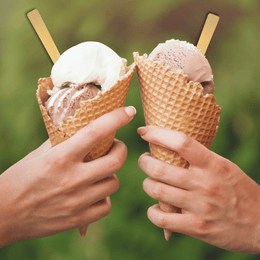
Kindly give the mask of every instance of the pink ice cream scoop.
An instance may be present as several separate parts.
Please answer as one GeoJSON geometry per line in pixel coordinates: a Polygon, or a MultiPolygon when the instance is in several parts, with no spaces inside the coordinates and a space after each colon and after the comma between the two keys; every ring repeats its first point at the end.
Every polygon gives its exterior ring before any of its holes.
{"type": "Polygon", "coordinates": [[[198,48],[193,45],[185,41],[181,41],[172,39],[160,44],[150,53],[149,57],[156,61],[163,61],[165,66],[170,66],[172,71],[183,70],[185,74],[189,76],[189,81],[200,82],[204,88],[203,94],[211,94],[215,91],[212,72],[211,67],[208,61],[198,48]]]}
{"type": "Polygon", "coordinates": [[[80,90],[78,90],[75,88],[67,87],[69,88],[64,88],[57,92],[50,98],[49,98],[45,104],[45,106],[47,109],[49,115],[52,119],[54,125],[59,126],[62,122],[63,124],[63,119],[64,119],[70,116],[74,116],[76,110],[80,108],[80,102],[85,100],[92,99],[96,96],[100,90],[95,86],[88,83],[85,87],[80,90]]]}

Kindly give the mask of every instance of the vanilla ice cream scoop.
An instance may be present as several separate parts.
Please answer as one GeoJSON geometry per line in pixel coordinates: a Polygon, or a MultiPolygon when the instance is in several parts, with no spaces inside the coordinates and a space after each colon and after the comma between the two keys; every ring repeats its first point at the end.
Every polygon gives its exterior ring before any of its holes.
{"type": "Polygon", "coordinates": [[[185,74],[189,76],[189,81],[200,82],[204,88],[203,94],[214,93],[214,85],[212,71],[211,67],[208,61],[198,48],[193,45],[185,41],[181,41],[172,39],[160,44],[150,53],[149,57],[156,61],[163,61],[165,66],[169,65],[172,71],[183,70],[185,74]]]}
{"type": "Polygon", "coordinates": [[[69,49],[63,53],[54,65],[51,72],[51,76],[54,86],[59,88],[63,86],[67,82],[71,83],[70,87],[79,87],[87,83],[93,82],[94,83],[101,86],[102,90],[103,91],[107,90],[116,83],[119,78],[122,66],[123,66],[123,59],[119,56],[111,49],[102,43],[89,41],[81,43],[69,49]]]}
{"type": "Polygon", "coordinates": [[[58,126],[63,123],[63,120],[70,116],[74,116],[76,110],[80,108],[80,102],[86,100],[95,98],[100,91],[104,92],[117,83],[117,81],[125,75],[126,71],[126,60],[120,57],[111,49],[102,43],[89,41],[79,44],[69,49],[63,53],[54,65],[51,72],[52,81],[54,86],[52,90],[47,91],[50,96],[48,100],[45,102],[45,106],[49,115],[52,119],[54,125],[58,126]]]}

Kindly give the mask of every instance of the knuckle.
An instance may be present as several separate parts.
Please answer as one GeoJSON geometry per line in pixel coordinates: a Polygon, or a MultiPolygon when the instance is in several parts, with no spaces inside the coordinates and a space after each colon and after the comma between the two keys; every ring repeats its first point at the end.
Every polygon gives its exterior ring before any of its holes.
{"type": "Polygon", "coordinates": [[[152,196],[154,199],[161,200],[163,196],[162,195],[163,191],[163,187],[162,187],[161,183],[157,182],[158,183],[155,183],[153,188],[152,191],[152,196]]]}
{"type": "Polygon", "coordinates": [[[75,217],[75,213],[78,212],[78,211],[80,207],[79,202],[74,199],[75,198],[71,199],[68,198],[63,204],[63,215],[70,219],[71,222],[72,220],[71,224],[76,224],[76,222],[73,222],[73,220],[76,221],[75,217]]]}
{"type": "Polygon", "coordinates": [[[227,159],[223,158],[220,158],[222,159],[218,161],[217,164],[217,172],[218,176],[222,176],[225,177],[229,175],[231,170],[230,163],[227,159]]]}
{"type": "Polygon", "coordinates": [[[211,182],[206,185],[204,185],[204,190],[206,197],[213,198],[220,195],[221,191],[220,193],[220,187],[215,183],[211,182]]]}
{"type": "Polygon", "coordinates": [[[70,217],[69,216],[68,222],[68,226],[69,224],[70,228],[76,228],[82,225],[82,221],[80,217],[78,215],[74,215],[70,217]]]}
{"type": "Polygon", "coordinates": [[[180,133],[181,137],[179,145],[179,147],[178,147],[180,151],[185,151],[189,150],[192,144],[193,139],[187,135],[182,133],[180,133]]]}
{"type": "Polygon", "coordinates": [[[142,154],[138,159],[138,165],[140,169],[142,166],[142,165],[144,158],[144,154],[142,154]]]}
{"type": "Polygon", "coordinates": [[[75,212],[77,212],[82,206],[83,202],[81,200],[80,201],[78,197],[70,196],[69,197],[67,200],[67,208],[69,213],[72,214],[75,212]]]}
{"type": "Polygon", "coordinates": [[[104,199],[104,200],[98,202],[92,205],[86,210],[90,210],[88,209],[92,208],[92,210],[91,214],[90,211],[83,211],[81,213],[72,215],[70,218],[70,224],[75,227],[78,227],[86,224],[87,222],[90,223],[97,221],[110,214],[111,210],[111,204],[109,203],[104,199]],[[87,216],[86,213],[86,212],[88,212],[87,216]],[[96,210],[93,211],[93,208],[94,209],[96,210]]]}
{"type": "Polygon", "coordinates": [[[204,216],[206,216],[210,217],[214,215],[215,210],[215,206],[212,204],[214,203],[212,203],[208,201],[209,202],[204,202],[202,206],[202,211],[204,216]]]}
{"type": "Polygon", "coordinates": [[[188,192],[184,190],[183,191],[179,197],[178,196],[179,203],[184,204],[182,205],[187,206],[188,203],[193,199],[191,194],[188,192]]]}
{"type": "Polygon", "coordinates": [[[164,228],[167,226],[167,221],[164,214],[159,214],[157,215],[155,220],[157,225],[159,226],[157,227],[164,228]]]}
{"type": "Polygon", "coordinates": [[[220,187],[218,184],[218,180],[217,182],[216,178],[212,178],[211,176],[205,176],[205,178],[199,182],[200,181],[195,181],[197,189],[201,191],[201,192],[205,198],[213,198],[221,193],[220,187]]]}
{"type": "Polygon", "coordinates": [[[198,219],[200,220],[195,221],[194,227],[195,235],[200,238],[204,238],[208,236],[210,233],[211,226],[209,222],[207,220],[200,218],[202,219],[198,219]]]}
{"type": "Polygon", "coordinates": [[[165,169],[164,165],[160,162],[156,163],[152,166],[152,172],[151,172],[154,177],[161,178],[163,177],[165,173],[165,169]]]}
{"type": "Polygon", "coordinates": [[[150,181],[150,177],[149,177],[145,179],[144,180],[142,184],[142,187],[145,192],[148,193],[148,189],[150,181]]]}
{"type": "Polygon", "coordinates": [[[148,153],[145,153],[141,155],[138,160],[138,165],[140,169],[145,170],[147,163],[147,157],[148,153]]]}
{"type": "Polygon", "coordinates": [[[105,201],[102,206],[102,214],[101,212],[102,217],[104,217],[110,214],[111,210],[111,204],[105,201]]]}
{"type": "Polygon", "coordinates": [[[118,141],[118,142],[120,146],[120,150],[121,160],[124,161],[125,161],[127,156],[128,152],[127,146],[121,141],[118,141]]]}
{"type": "Polygon", "coordinates": [[[87,139],[94,140],[98,139],[98,133],[102,132],[101,131],[97,131],[93,126],[93,124],[91,124],[87,126],[84,130],[84,135],[87,139]]]}
{"type": "Polygon", "coordinates": [[[117,157],[113,157],[110,163],[110,167],[116,172],[120,170],[123,166],[125,161],[124,158],[123,158],[120,156],[115,156],[117,157]]]}
{"type": "Polygon", "coordinates": [[[88,218],[86,218],[85,212],[81,211],[82,212],[73,215],[69,218],[69,222],[70,224],[73,228],[77,228],[82,226],[88,224],[88,218]]]}
{"type": "Polygon", "coordinates": [[[112,185],[111,194],[110,195],[114,193],[119,189],[120,185],[118,178],[117,179],[116,175],[113,175],[112,178],[112,185]]]}

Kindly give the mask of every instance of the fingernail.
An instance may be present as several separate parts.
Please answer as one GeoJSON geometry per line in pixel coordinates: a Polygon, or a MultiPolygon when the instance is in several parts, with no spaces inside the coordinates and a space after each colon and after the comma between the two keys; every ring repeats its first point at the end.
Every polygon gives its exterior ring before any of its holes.
{"type": "Polygon", "coordinates": [[[126,113],[129,117],[133,117],[136,113],[136,111],[135,107],[131,106],[126,107],[124,108],[126,113]]]}
{"type": "Polygon", "coordinates": [[[141,135],[144,135],[147,131],[148,130],[147,126],[143,127],[139,127],[137,130],[137,133],[141,135]]]}

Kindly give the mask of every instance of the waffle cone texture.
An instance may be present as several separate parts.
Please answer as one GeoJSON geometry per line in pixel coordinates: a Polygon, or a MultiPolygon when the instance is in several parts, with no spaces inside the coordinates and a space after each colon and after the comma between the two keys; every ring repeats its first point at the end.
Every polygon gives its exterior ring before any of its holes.
{"type": "MultiPolygon", "coordinates": [[[[38,81],[38,88],[36,92],[36,96],[52,146],[54,146],[66,140],[72,136],[82,128],[101,116],[123,106],[125,102],[135,69],[135,62],[127,68],[127,71],[123,78],[119,79],[115,85],[105,92],[100,92],[95,98],[80,102],[81,107],[76,111],[74,116],[66,118],[62,124],[58,127],[54,125],[44,105],[49,97],[46,90],[52,89],[53,85],[51,77],[47,78],[40,78],[38,81]]],[[[100,157],[108,153],[112,145],[116,132],[108,136],[95,146],[89,154],[85,157],[84,161],[90,161],[100,157]]]]}
{"type": "MultiPolygon", "coordinates": [[[[138,53],[134,53],[134,56],[140,89],[146,125],[153,125],[178,131],[185,133],[205,146],[205,147],[210,148],[216,135],[218,128],[221,109],[216,103],[215,97],[211,94],[203,95],[203,88],[201,84],[197,82],[188,81],[188,76],[182,71],[174,72],[170,71],[170,67],[165,67],[162,62],[153,61],[152,59],[148,59],[146,54],[140,57],[138,53]]],[[[150,148],[152,156],[169,163],[186,168],[189,166],[188,162],[182,158],[176,153],[160,147],[156,145],[150,144],[150,148]]]]}
{"type": "MultiPolygon", "coordinates": [[[[145,120],[146,125],[153,125],[182,132],[196,140],[206,147],[210,149],[217,132],[220,118],[221,108],[216,103],[215,97],[211,94],[203,95],[203,88],[201,84],[197,82],[188,81],[188,76],[181,70],[176,72],[172,72],[169,66],[164,66],[162,61],[160,62],[147,58],[147,53],[140,57],[138,52],[134,52],[134,57],[139,84],[145,120]]],[[[185,168],[189,168],[189,163],[177,153],[156,145],[149,143],[151,155],[159,160],[185,168]]],[[[171,206],[160,202],[161,209],[167,212],[180,212],[180,209],[171,206]]],[[[164,230],[167,241],[171,233],[166,234],[168,230],[164,230]]]]}

